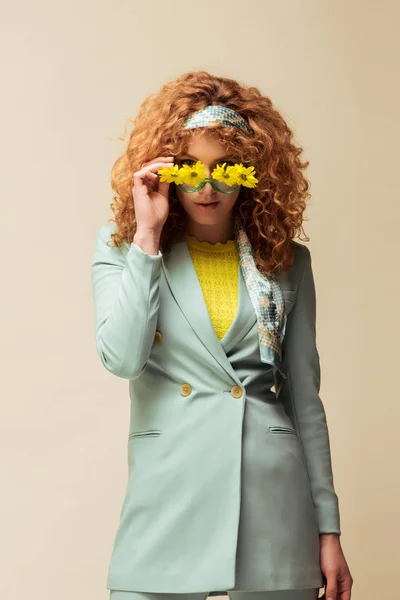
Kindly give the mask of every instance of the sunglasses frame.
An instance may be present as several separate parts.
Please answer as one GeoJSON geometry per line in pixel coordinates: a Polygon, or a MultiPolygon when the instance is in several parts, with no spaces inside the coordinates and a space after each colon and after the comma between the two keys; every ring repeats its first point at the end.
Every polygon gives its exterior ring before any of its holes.
{"type": "Polygon", "coordinates": [[[205,178],[205,179],[201,181],[199,185],[193,190],[187,190],[182,188],[182,185],[189,185],[187,184],[178,184],[174,182],[176,186],[180,188],[182,192],[187,193],[194,193],[200,190],[205,186],[207,182],[210,182],[215,191],[226,194],[231,194],[236,192],[240,189],[241,185],[242,184],[236,184],[237,186],[234,190],[226,191],[219,189],[217,185],[218,181],[213,179],[214,178],[205,178]]]}

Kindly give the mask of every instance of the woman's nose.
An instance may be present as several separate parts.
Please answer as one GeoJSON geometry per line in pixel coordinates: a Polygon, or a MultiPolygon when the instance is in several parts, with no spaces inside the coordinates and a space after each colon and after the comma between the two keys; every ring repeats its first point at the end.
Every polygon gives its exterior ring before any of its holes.
{"type": "Polygon", "coordinates": [[[205,177],[207,178],[211,178],[211,174],[213,169],[209,167],[206,164],[204,168],[205,177]]]}

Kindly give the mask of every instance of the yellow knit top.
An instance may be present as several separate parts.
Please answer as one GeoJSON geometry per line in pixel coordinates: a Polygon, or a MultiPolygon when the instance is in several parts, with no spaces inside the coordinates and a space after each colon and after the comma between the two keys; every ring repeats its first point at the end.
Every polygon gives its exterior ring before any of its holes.
{"type": "Polygon", "coordinates": [[[210,317],[218,339],[222,338],[228,330],[238,310],[238,274],[239,258],[235,240],[229,240],[225,243],[219,242],[215,244],[198,240],[194,237],[185,235],[185,239],[199,280],[210,317]]]}

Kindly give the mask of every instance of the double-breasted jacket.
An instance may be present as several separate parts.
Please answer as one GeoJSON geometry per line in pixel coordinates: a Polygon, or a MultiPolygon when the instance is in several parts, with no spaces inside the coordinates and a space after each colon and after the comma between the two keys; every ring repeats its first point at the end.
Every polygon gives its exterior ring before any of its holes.
{"type": "Polygon", "coordinates": [[[169,254],[148,255],[133,243],[117,248],[107,244],[116,225],[104,225],[97,236],[92,267],[96,347],[103,366],[114,375],[129,380],[130,418],[127,434],[128,480],[108,572],[108,589],[170,593],[187,593],[217,590],[273,590],[324,586],[319,560],[319,533],[340,531],[338,498],[334,489],[328,429],[320,394],[320,366],[316,340],[316,301],[310,251],[305,245],[292,241],[295,257],[291,268],[279,276],[288,319],[283,346],[283,364],[288,378],[260,360],[256,316],[239,268],[238,312],[228,331],[220,341],[215,333],[185,240],[174,244],[169,254]]]}

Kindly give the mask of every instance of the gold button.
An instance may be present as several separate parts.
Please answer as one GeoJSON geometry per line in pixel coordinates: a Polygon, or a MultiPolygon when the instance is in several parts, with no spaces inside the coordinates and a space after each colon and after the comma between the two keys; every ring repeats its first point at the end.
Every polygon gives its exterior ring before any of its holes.
{"type": "Polygon", "coordinates": [[[156,332],[154,338],[154,342],[159,343],[160,343],[162,339],[162,335],[161,332],[157,331],[156,332]]]}
{"type": "Polygon", "coordinates": [[[191,384],[184,383],[186,384],[182,384],[181,389],[181,395],[183,396],[187,396],[191,394],[192,389],[190,385],[191,384]]]}
{"type": "Polygon", "coordinates": [[[235,398],[239,398],[242,396],[243,392],[242,388],[240,386],[236,385],[232,387],[231,392],[232,396],[235,398]]]}

